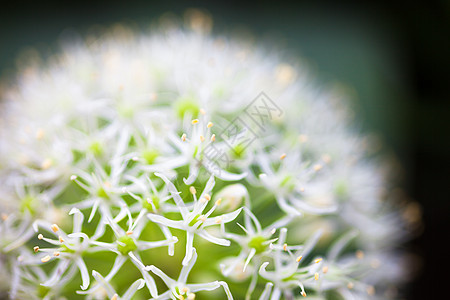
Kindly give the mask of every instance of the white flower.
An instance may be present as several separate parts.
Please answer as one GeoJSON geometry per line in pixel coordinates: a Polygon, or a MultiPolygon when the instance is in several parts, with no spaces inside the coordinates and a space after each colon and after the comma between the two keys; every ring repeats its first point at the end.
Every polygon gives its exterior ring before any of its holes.
{"type": "Polygon", "coordinates": [[[208,212],[203,213],[211,198],[210,193],[215,183],[213,174],[209,179],[201,195],[197,199],[195,188],[190,190],[194,200],[194,204],[190,212],[189,211],[172,182],[169,181],[164,175],[157,173],[154,174],[163,179],[177,205],[183,220],[171,220],[159,215],[153,214],[147,214],[148,218],[152,221],[165,226],[186,231],[186,254],[182,263],[185,267],[189,262],[193,254],[194,249],[193,247],[194,235],[197,235],[213,243],[224,246],[229,246],[231,242],[225,239],[216,237],[207,232],[206,228],[215,225],[225,226],[224,224],[232,221],[238,216],[242,209],[242,208],[232,212],[214,217],[209,217],[220,204],[220,200],[217,200],[212,208],[208,212]]]}
{"type": "Polygon", "coordinates": [[[197,254],[195,249],[193,249],[191,257],[187,264],[182,267],[180,274],[177,280],[172,279],[169,277],[162,271],[158,268],[154,266],[150,266],[150,270],[155,274],[162,279],[169,289],[169,290],[158,296],[153,299],[165,299],[182,300],[187,299],[191,300],[195,299],[195,293],[199,291],[208,291],[215,290],[221,286],[224,288],[228,300],[232,300],[233,298],[231,293],[226,282],[220,281],[216,281],[208,283],[192,284],[188,284],[187,281],[188,276],[197,259],[197,254]]]}

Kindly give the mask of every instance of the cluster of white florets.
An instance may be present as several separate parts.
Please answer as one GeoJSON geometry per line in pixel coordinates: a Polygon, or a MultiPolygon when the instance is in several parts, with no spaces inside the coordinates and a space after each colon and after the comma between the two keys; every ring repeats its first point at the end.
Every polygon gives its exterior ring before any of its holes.
{"type": "Polygon", "coordinates": [[[69,299],[76,293],[91,299],[192,299],[196,298],[261,299],[297,298],[328,299],[339,296],[349,299],[385,299],[395,295],[395,285],[404,278],[401,261],[395,250],[404,234],[403,223],[389,199],[385,175],[377,160],[368,158],[368,142],[349,129],[349,114],[341,103],[340,94],[317,89],[305,76],[298,62],[286,61],[245,42],[212,37],[199,31],[170,30],[148,35],[133,35],[121,27],[106,37],[89,39],[66,48],[45,67],[31,66],[22,71],[16,86],[3,94],[0,146],[1,187],[0,258],[1,287],[13,299],[69,299]],[[243,111],[262,92],[277,109],[276,115],[266,108],[263,131],[248,118],[248,132],[256,133],[253,142],[230,144],[223,134],[225,127],[251,115],[243,111]],[[226,163],[211,165],[206,151],[213,146],[227,159],[226,163]]]}

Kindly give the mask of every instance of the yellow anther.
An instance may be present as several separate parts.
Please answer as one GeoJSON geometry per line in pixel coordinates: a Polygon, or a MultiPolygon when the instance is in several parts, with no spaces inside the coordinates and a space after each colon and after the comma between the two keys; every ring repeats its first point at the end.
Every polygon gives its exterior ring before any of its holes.
{"type": "Polygon", "coordinates": [[[375,293],[375,288],[372,286],[368,286],[366,289],[367,294],[370,296],[374,295],[375,293]]]}
{"type": "Polygon", "coordinates": [[[221,216],[217,216],[215,219],[215,223],[218,224],[220,224],[222,221],[222,217],[221,216]]]}
{"type": "Polygon", "coordinates": [[[358,259],[363,259],[364,257],[364,252],[360,250],[357,250],[355,254],[358,259]]]}
{"type": "Polygon", "coordinates": [[[199,219],[203,222],[204,222],[208,219],[203,215],[202,216],[201,215],[199,219]]]}
{"type": "Polygon", "coordinates": [[[305,297],[307,296],[306,292],[302,291],[301,294],[304,298],[305,297]]]}
{"type": "Polygon", "coordinates": [[[350,282],[347,284],[347,288],[349,289],[353,289],[354,285],[352,282],[350,282]]]}
{"type": "Polygon", "coordinates": [[[131,235],[134,233],[132,232],[134,231],[130,230],[126,232],[127,235],[131,235]]]}
{"type": "Polygon", "coordinates": [[[287,251],[287,246],[286,242],[283,246],[283,250],[286,251],[287,251]]]}
{"type": "Polygon", "coordinates": [[[187,136],[184,132],[181,137],[182,142],[183,141],[186,141],[186,138],[187,136]]]}
{"type": "Polygon", "coordinates": [[[50,261],[51,257],[48,255],[44,256],[46,257],[41,258],[41,262],[45,263],[49,261],[50,261]]]}
{"type": "Polygon", "coordinates": [[[116,294],[115,293],[111,299],[112,300],[117,300],[118,299],[118,295],[116,294]]]}
{"type": "Polygon", "coordinates": [[[214,124],[212,122],[208,122],[207,127],[208,128],[214,127],[213,126],[214,124]]]}
{"type": "Polygon", "coordinates": [[[322,156],[322,160],[327,164],[331,161],[331,156],[327,154],[325,154],[322,156]]]}
{"type": "Polygon", "coordinates": [[[41,163],[41,167],[43,170],[47,170],[48,169],[52,166],[53,162],[51,159],[48,158],[46,159],[41,163]]]}
{"type": "Polygon", "coordinates": [[[304,186],[303,188],[302,186],[299,190],[302,192],[306,191],[305,190],[304,186]]]}
{"type": "Polygon", "coordinates": [[[36,133],[36,139],[40,140],[41,139],[44,137],[44,133],[45,133],[43,129],[41,128],[39,128],[36,133]]]}
{"type": "Polygon", "coordinates": [[[51,227],[52,231],[56,233],[59,229],[58,225],[56,224],[52,224],[51,227]]]}
{"type": "Polygon", "coordinates": [[[179,300],[185,300],[184,296],[180,295],[178,297],[179,300]]]}
{"type": "Polygon", "coordinates": [[[308,136],[304,134],[300,134],[302,135],[299,135],[299,141],[302,143],[304,143],[308,141],[308,136]]]}
{"type": "Polygon", "coordinates": [[[190,300],[194,300],[196,296],[194,293],[189,293],[187,299],[190,300]]]}
{"type": "Polygon", "coordinates": [[[329,268],[327,267],[329,266],[324,266],[322,270],[325,275],[327,273],[329,268]]]}
{"type": "Polygon", "coordinates": [[[280,160],[284,160],[285,159],[287,155],[284,153],[280,156],[280,160]]]}
{"type": "Polygon", "coordinates": [[[1,214],[1,218],[4,222],[5,221],[8,219],[8,215],[4,213],[1,214]]]}
{"type": "Polygon", "coordinates": [[[62,236],[59,236],[59,242],[62,243],[64,242],[64,240],[62,236]]]}
{"type": "Polygon", "coordinates": [[[300,262],[302,260],[303,256],[301,255],[297,257],[296,260],[298,262],[300,262]]]}
{"type": "Polygon", "coordinates": [[[191,186],[189,189],[191,194],[195,195],[197,192],[194,186],[191,186]]]}
{"type": "Polygon", "coordinates": [[[316,259],[314,262],[317,263],[321,262],[323,259],[321,258],[316,259]]]}
{"type": "Polygon", "coordinates": [[[314,171],[318,171],[322,169],[322,165],[318,164],[317,164],[313,166],[314,171]]]}
{"type": "Polygon", "coordinates": [[[38,239],[41,240],[43,239],[43,235],[42,234],[38,234],[38,239]]]}
{"type": "Polygon", "coordinates": [[[222,198],[219,198],[215,203],[216,206],[219,206],[221,203],[222,202],[222,198]]]}
{"type": "Polygon", "coordinates": [[[192,125],[194,125],[198,123],[200,121],[197,119],[195,119],[191,121],[192,125]]]}
{"type": "Polygon", "coordinates": [[[205,137],[202,135],[200,135],[200,141],[203,142],[205,141],[205,137]]]}
{"type": "Polygon", "coordinates": [[[36,254],[39,250],[39,246],[35,246],[33,249],[36,254]]]}
{"type": "Polygon", "coordinates": [[[314,275],[314,279],[317,281],[319,278],[319,273],[316,272],[314,275]]]}
{"type": "Polygon", "coordinates": [[[203,108],[199,108],[201,109],[199,110],[202,115],[205,115],[206,113],[206,112],[203,108]]]}
{"type": "Polygon", "coordinates": [[[181,290],[182,293],[186,293],[190,290],[186,287],[183,287],[181,290]]]}
{"type": "Polygon", "coordinates": [[[216,135],[214,134],[213,133],[210,140],[212,141],[210,142],[214,142],[216,139],[216,135]]]}
{"type": "Polygon", "coordinates": [[[372,268],[377,269],[380,265],[380,261],[376,259],[372,260],[370,264],[372,268]]]}
{"type": "Polygon", "coordinates": [[[204,197],[207,201],[210,201],[211,197],[209,194],[205,194],[204,197]]]}
{"type": "Polygon", "coordinates": [[[108,181],[104,181],[104,183],[103,183],[106,188],[111,188],[111,183],[108,181]]]}
{"type": "Polygon", "coordinates": [[[53,256],[57,257],[60,256],[60,252],[59,251],[55,251],[53,254],[53,256]]]}

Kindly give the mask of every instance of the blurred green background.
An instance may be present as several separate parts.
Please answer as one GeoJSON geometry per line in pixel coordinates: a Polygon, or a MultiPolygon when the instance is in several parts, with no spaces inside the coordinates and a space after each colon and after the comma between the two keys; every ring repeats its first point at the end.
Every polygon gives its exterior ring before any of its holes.
{"type": "Polygon", "coordinates": [[[164,1],[30,1],[2,2],[0,8],[0,68],[3,78],[13,75],[18,54],[31,46],[45,54],[57,49],[57,41],[66,30],[74,30],[82,35],[94,25],[109,25],[119,22],[128,22],[144,27],[168,11],[180,16],[188,8],[200,8],[210,12],[214,21],[214,33],[251,33],[254,38],[267,44],[274,43],[276,47],[293,56],[301,56],[319,82],[331,86],[338,84],[346,89],[356,113],[356,122],[364,132],[373,132],[384,142],[385,148],[394,153],[403,168],[404,180],[402,184],[410,196],[421,203],[425,222],[424,233],[410,243],[412,251],[423,258],[424,268],[410,290],[408,299],[430,298],[436,289],[431,290],[423,287],[439,284],[435,281],[439,276],[426,276],[426,274],[440,274],[436,264],[427,264],[429,258],[439,256],[443,249],[434,246],[447,218],[450,198],[446,189],[450,176],[450,140],[448,132],[450,111],[448,87],[450,82],[450,32],[449,27],[450,1],[429,1],[422,4],[378,1],[373,3],[320,1],[292,2],[259,1],[255,4],[232,1],[221,2],[203,1],[183,2],[168,0],[164,1]]]}

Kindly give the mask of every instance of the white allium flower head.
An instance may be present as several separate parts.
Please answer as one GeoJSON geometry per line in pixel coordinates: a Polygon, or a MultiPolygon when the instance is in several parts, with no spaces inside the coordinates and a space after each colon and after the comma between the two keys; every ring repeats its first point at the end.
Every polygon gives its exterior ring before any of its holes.
{"type": "Polygon", "coordinates": [[[384,299],[397,297],[393,289],[406,279],[405,261],[399,247],[408,233],[402,206],[391,201],[388,171],[381,158],[368,153],[366,139],[351,126],[351,113],[345,104],[345,95],[319,87],[310,79],[301,62],[272,53],[246,41],[209,34],[211,19],[196,12],[189,21],[190,29],[157,27],[146,33],[137,33],[120,26],[103,35],[65,45],[60,53],[43,64],[35,61],[20,71],[15,84],[2,94],[0,126],[0,288],[12,299],[52,299],[82,295],[88,299],[108,298],[113,299],[292,299],[307,297],[314,299],[384,299]]]}

